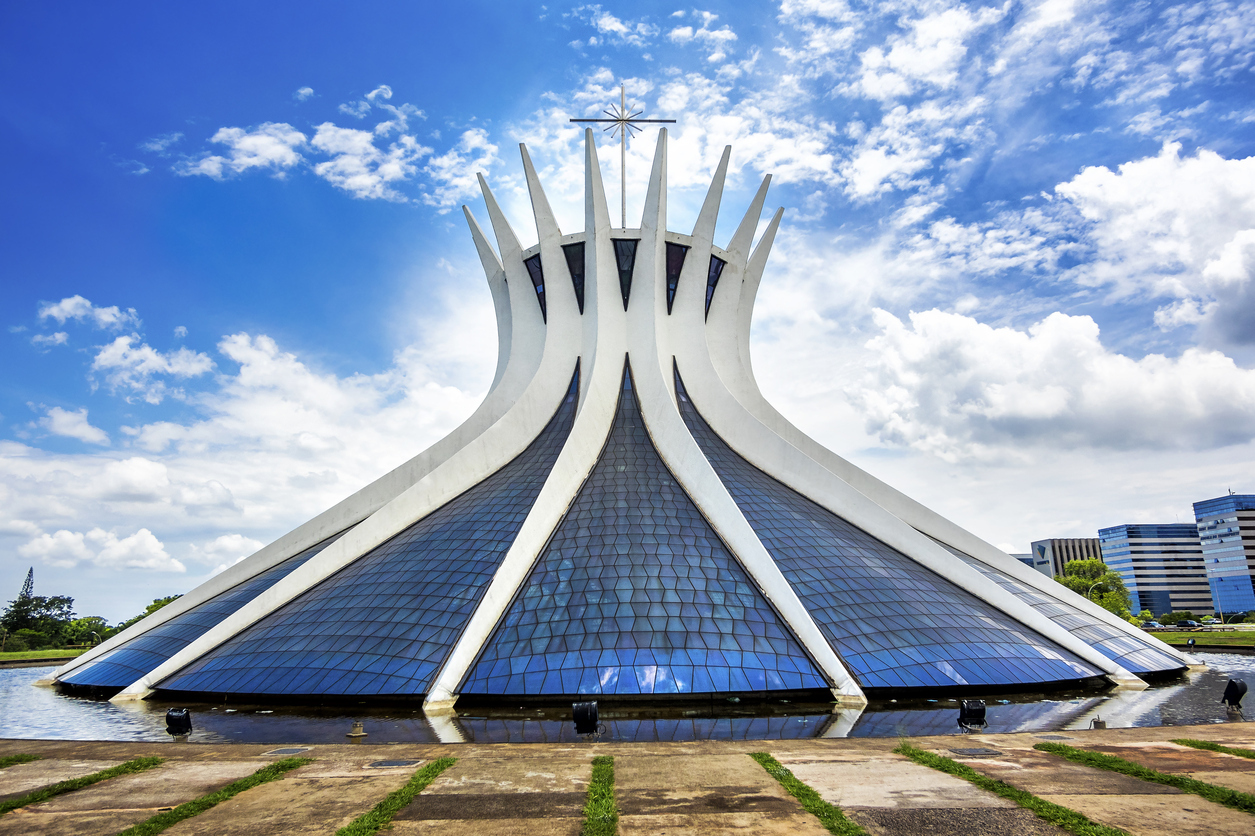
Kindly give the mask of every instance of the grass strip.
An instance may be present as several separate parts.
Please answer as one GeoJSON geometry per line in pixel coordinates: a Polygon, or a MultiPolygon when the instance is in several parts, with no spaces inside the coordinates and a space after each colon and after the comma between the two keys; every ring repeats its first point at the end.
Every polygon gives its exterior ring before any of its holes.
{"type": "Polygon", "coordinates": [[[969,767],[950,758],[922,750],[904,742],[894,750],[915,762],[968,781],[980,788],[1007,799],[1032,812],[1045,821],[1078,836],[1128,836],[1126,831],[1095,822],[1079,812],[1054,804],[1004,782],[984,775],[969,767]]]}
{"type": "Polygon", "coordinates": [[[197,815],[230,798],[252,787],[278,779],[291,770],[312,762],[312,758],[286,758],[271,763],[248,776],[230,784],[217,791],[177,806],[171,810],[160,813],[121,832],[117,836],[148,836],[159,833],[179,822],[197,815]]]}
{"type": "Polygon", "coordinates": [[[827,802],[812,788],[800,780],[767,752],[755,752],[748,754],[780,783],[782,787],[798,800],[806,811],[816,816],[826,829],[836,836],[867,836],[867,831],[846,817],[839,808],[827,802]]]}
{"type": "Polygon", "coordinates": [[[595,756],[592,762],[593,769],[584,810],[584,821],[581,831],[581,836],[613,836],[617,833],[618,813],[614,795],[614,765],[612,756],[595,756]]]}
{"type": "Polygon", "coordinates": [[[372,809],[336,832],[336,836],[372,836],[379,830],[390,823],[394,815],[407,805],[443,772],[454,764],[457,759],[452,757],[444,757],[432,761],[419,770],[406,785],[391,793],[372,809]]]}
{"type": "Polygon", "coordinates": [[[13,755],[0,757],[0,769],[13,765],[39,760],[43,756],[32,754],[17,754],[13,755]]]}
{"type": "Polygon", "coordinates": [[[84,654],[87,649],[54,649],[52,650],[22,651],[12,651],[0,652],[0,662],[11,662],[36,661],[48,659],[71,658],[84,654]]]}
{"type": "Polygon", "coordinates": [[[1076,748],[1062,744],[1040,743],[1033,748],[1055,754],[1076,763],[1119,773],[1144,780],[1169,786],[1198,795],[1210,801],[1248,813],[1255,814],[1255,796],[1182,776],[1157,771],[1116,756],[1076,748]]]}
{"type": "Polygon", "coordinates": [[[1218,744],[1208,741],[1193,739],[1177,739],[1170,741],[1176,744],[1202,750],[1212,751],[1255,760],[1255,750],[1237,747],[1231,747],[1218,744]]]}
{"type": "Polygon", "coordinates": [[[0,816],[20,807],[45,801],[59,795],[86,787],[101,781],[123,775],[142,772],[162,764],[163,759],[158,757],[145,757],[131,760],[114,767],[81,777],[57,783],[34,791],[25,795],[0,803],[0,816]]]}

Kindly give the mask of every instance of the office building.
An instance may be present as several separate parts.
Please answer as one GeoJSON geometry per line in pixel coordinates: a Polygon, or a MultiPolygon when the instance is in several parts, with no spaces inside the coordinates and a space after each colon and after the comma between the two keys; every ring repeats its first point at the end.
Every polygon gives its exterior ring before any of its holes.
{"type": "Polygon", "coordinates": [[[1189,524],[1169,524],[1153,525],[1127,524],[1100,529],[1099,534],[1103,562],[1110,568],[1120,574],[1130,594],[1134,614],[1146,610],[1157,616],[1171,612],[1188,611],[1200,616],[1213,613],[1212,597],[1196,526],[1189,524]]]}
{"type": "Polygon", "coordinates": [[[1193,508],[1212,596],[1218,611],[1228,613],[1255,611],[1255,495],[1229,495],[1193,503],[1193,508]]]}

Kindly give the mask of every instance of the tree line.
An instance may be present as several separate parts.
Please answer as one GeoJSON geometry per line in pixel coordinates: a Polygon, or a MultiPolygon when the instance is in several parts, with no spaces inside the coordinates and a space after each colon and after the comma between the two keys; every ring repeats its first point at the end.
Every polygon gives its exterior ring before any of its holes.
{"type": "MultiPolygon", "coordinates": [[[[1136,613],[1132,612],[1132,600],[1121,576],[1099,559],[1074,560],[1065,565],[1063,574],[1054,576],[1056,581],[1125,620],[1138,625],[1154,620],[1166,625],[1195,619],[1195,615],[1188,611],[1175,611],[1156,615],[1149,610],[1142,610],[1136,613]]],[[[1224,614],[1224,623],[1255,623],[1255,611],[1224,614]]]]}
{"type": "Polygon", "coordinates": [[[97,616],[77,617],[74,611],[74,599],[67,596],[38,596],[34,594],[34,579],[32,566],[16,599],[10,601],[0,617],[0,652],[9,652],[89,646],[98,644],[180,597],[176,595],[154,600],[144,612],[111,627],[104,618],[97,616]]]}

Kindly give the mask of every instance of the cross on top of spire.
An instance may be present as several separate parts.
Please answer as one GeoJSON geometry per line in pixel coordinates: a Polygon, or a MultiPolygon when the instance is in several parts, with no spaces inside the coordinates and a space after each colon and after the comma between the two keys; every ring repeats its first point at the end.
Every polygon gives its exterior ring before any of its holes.
{"type": "Polygon", "coordinates": [[[621,96],[618,105],[612,104],[602,111],[610,118],[571,118],[570,123],[610,123],[602,130],[620,138],[621,142],[621,227],[626,229],[626,145],[629,138],[642,129],[637,126],[644,123],[675,123],[675,119],[645,119],[639,118],[645,111],[634,105],[629,107],[626,101],[625,84],[620,85],[621,96]]]}

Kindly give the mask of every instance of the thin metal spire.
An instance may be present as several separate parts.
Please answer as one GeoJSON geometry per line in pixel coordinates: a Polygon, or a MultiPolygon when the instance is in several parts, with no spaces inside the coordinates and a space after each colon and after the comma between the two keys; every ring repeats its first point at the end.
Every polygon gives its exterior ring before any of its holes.
{"type": "Polygon", "coordinates": [[[644,110],[629,110],[626,102],[625,85],[621,83],[621,100],[617,107],[613,104],[602,112],[611,118],[589,118],[585,119],[573,118],[568,121],[575,123],[611,123],[603,130],[621,138],[621,228],[626,229],[626,147],[628,139],[636,132],[640,131],[639,124],[648,123],[675,123],[675,119],[639,119],[644,110]]]}

